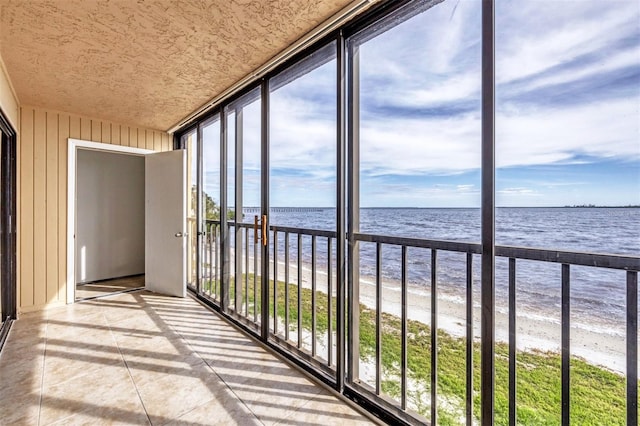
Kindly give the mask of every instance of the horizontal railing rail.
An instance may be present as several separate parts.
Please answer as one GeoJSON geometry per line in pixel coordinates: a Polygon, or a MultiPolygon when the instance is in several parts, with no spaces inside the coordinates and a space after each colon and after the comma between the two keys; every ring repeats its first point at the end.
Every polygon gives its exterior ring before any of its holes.
{"type": "Polygon", "coordinates": [[[378,235],[361,233],[354,233],[354,239],[357,241],[397,245],[401,246],[410,247],[451,251],[476,254],[480,254],[482,250],[481,244],[477,243],[470,243],[442,240],[434,240],[413,238],[382,235],[378,235]]]}
{"type": "Polygon", "coordinates": [[[306,228],[293,227],[279,226],[274,225],[270,226],[270,231],[277,231],[281,233],[284,232],[292,234],[299,234],[319,237],[336,238],[338,234],[334,231],[323,230],[306,228]]]}
{"type": "Polygon", "coordinates": [[[496,256],[501,257],[514,258],[518,259],[568,264],[576,266],[585,266],[633,271],[640,271],[640,257],[621,255],[578,252],[564,251],[535,248],[508,246],[496,246],[496,256]]]}

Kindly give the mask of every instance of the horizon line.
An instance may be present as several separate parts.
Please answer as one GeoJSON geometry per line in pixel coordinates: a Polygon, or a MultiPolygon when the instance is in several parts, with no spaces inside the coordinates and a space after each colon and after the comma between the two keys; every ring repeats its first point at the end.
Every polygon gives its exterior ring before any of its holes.
{"type": "MultiPolygon", "coordinates": [[[[590,205],[586,205],[542,206],[496,206],[496,208],[569,208],[573,209],[582,208],[586,209],[591,208],[640,208],[640,205],[590,205]]],[[[368,206],[364,207],[360,207],[360,209],[482,209],[478,206],[383,206],[368,206]]],[[[335,209],[335,206],[271,206],[270,209],[276,209],[280,208],[285,209],[321,209],[325,210],[330,209],[335,209]]],[[[246,206],[242,209],[261,209],[261,206],[246,206]]]]}

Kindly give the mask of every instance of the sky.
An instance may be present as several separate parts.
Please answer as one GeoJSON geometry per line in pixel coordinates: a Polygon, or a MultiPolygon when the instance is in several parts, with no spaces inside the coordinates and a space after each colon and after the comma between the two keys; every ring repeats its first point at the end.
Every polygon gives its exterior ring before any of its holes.
{"type": "MultiPolygon", "coordinates": [[[[496,2],[496,202],[497,206],[640,205],[640,3],[634,0],[616,1],[500,1],[496,2]]],[[[360,82],[360,205],[366,207],[480,207],[481,54],[480,0],[447,0],[373,37],[355,38],[349,42],[359,51],[360,82]]],[[[272,206],[335,206],[336,102],[335,59],[270,93],[270,196],[272,206]]],[[[244,110],[244,206],[259,204],[260,130],[259,102],[254,102],[244,110]]],[[[219,180],[216,168],[205,171],[205,189],[214,192],[219,180]]],[[[205,152],[205,163],[215,164],[219,158],[205,152]]]]}

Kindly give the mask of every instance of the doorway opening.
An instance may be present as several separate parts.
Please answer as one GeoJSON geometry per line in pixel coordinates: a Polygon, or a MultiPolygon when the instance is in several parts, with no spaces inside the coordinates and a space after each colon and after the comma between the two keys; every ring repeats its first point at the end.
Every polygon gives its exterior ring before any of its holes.
{"type": "Polygon", "coordinates": [[[109,145],[69,139],[69,148],[69,198],[67,303],[95,298],[145,288],[145,155],[153,151],[142,149],[109,145]]]}

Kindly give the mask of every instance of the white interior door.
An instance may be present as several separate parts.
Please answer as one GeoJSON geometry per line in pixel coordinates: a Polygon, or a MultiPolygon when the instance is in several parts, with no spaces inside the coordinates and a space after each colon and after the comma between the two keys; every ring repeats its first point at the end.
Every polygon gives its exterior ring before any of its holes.
{"type": "Polygon", "coordinates": [[[145,157],[145,285],[149,291],[172,296],[186,297],[186,150],[175,150],[167,152],[148,154],[145,157]]]}

